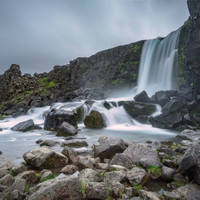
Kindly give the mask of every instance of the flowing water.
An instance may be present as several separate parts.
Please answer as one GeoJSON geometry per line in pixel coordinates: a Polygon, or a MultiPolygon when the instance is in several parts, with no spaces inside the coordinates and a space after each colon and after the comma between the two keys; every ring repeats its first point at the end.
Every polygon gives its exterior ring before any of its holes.
{"type": "MultiPolygon", "coordinates": [[[[78,136],[86,136],[89,147],[87,148],[81,148],[81,150],[87,149],[91,149],[92,144],[98,141],[99,136],[110,136],[121,137],[127,142],[145,143],[146,140],[156,141],[171,140],[178,142],[180,141],[175,137],[177,133],[173,131],[154,128],[150,125],[144,125],[132,119],[125,111],[122,106],[117,106],[119,101],[133,100],[134,94],[130,92],[130,96],[128,97],[107,99],[108,102],[116,102],[116,106],[114,106],[110,103],[112,108],[108,111],[103,105],[104,101],[96,101],[91,107],[83,103],[85,102],[61,103],[54,103],[51,107],[37,108],[32,109],[25,115],[15,118],[9,117],[3,120],[0,120],[0,127],[4,130],[0,132],[0,150],[4,153],[0,156],[4,156],[11,160],[16,164],[22,162],[24,153],[31,149],[40,147],[35,142],[39,139],[52,139],[61,143],[64,141],[64,137],[57,137],[55,132],[43,130],[34,130],[26,132],[19,132],[10,130],[11,127],[21,122],[29,119],[33,119],[35,124],[39,124],[43,129],[44,123],[44,112],[53,109],[53,108],[67,110],[74,110],[78,106],[84,105],[84,117],[92,110],[96,110],[102,113],[106,119],[107,127],[102,129],[87,129],[82,122],[78,126],[81,131],[78,132],[78,136]]],[[[174,67],[177,51],[177,43],[180,30],[177,31],[170,34],[164,39],[159,38],[145,42],[142,53],[137,92],[144,90],[146,90],[150,95],[161,89],[172,89],[171,82],[171,76],[173,65],[174,67]]],[[[52,148],[62,151],[62,148],[58,145],[52,148]]],[[[160,114],[160,109],[158,106],[158,111],[154,115],[160,114]]]]}

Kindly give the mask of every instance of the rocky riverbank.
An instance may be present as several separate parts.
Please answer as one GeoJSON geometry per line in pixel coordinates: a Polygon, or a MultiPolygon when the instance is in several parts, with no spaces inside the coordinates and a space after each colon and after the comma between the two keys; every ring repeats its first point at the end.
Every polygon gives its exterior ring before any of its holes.
{"type": "Polygon", "coordinates": [[[180,137],[187,137],[180,144],[176,144],[171,141],[164,141],[157,145],[157,149],[151,148],[151,141],[147,141],[148,145],[141,145],[134,143],[125,143],[122,138],[101,136],[98,142],[93,145],[93,152],[87,155],[80,155],[73,149],[67,146],[63,148],[62,153],[47,146],[49,143],[43,144],[40,148],[31,150],[23,154],[24,162],[15,166],[11,161],[4,157],[0,157],[0,199],[4,200],[23,199],[31,200],[58,199],[60,200],[65,199],[75,200],[86,199],[108,199],[157,200],[161,199],[166,200],[172,199],[181,200],[200,200],[200,168],[199,164],[200,160],[200,148],[199,144],[200,138],[200,132],[194,131],[185,131],[180,134],[180,137]],[[156,185],[163,183],[157,189],[156,185]]]}

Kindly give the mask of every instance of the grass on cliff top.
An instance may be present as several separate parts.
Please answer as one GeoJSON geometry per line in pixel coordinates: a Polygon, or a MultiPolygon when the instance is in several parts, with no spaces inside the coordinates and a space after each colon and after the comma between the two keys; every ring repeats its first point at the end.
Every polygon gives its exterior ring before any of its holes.
{"type": "Polygon", "coordinates": [[[57,84],[54,82],[50,82],[45,88],[45,89],[50,88],[55,86],[57,84]]]}
{"type": "Polygon", "coordinates": [[[42,86],[46,83],[48,78],[46,77],[44,77],[40,82],[40,86],[42,86]]]}

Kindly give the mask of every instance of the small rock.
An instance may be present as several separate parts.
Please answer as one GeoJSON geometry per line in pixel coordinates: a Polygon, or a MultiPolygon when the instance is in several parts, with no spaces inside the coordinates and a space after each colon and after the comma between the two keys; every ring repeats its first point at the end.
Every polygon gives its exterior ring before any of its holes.
{"type": "Polygon", "coordinates": [[[151,140],[147,140],[146,143],[152,143],[152,141],[151,140]]]}
{"type": "Polygon", "coordinates": [[[67,142],[63,142],[61,145],[61,147],[65,147],[65,146],[77,148],[79,147],[83,147],[88,146],[88,143],[85,141],[71,141],[67,142]]]}
{"type": "Polygon", "coordinates": [[[162,176],[161,176],[163,180],[167,181],[171,181],[174,174],[176,173],[174,169],[167,167],[163,166],[162,169],[162,176]]]}
{"type": "Polygon", "coordinates": [[[33,129],[35,129],[35,125],[33,120],[31,118],[30,120],[24,121],[20,123],[19,123],[11,128],[12,131],[23,131],[21,132],[29,131],[33,129]]]}
{"type": "Polygon", "coordinates": [[[2,178],[0,180],[0,185],[7,186],[7,187],[11,187],[14,182],[14,178],[9,174],[6,175],[2,178]]]}
{"type": "Polygon", "coordinates": [[[35,142],[38,144],[39,144],[43,142],[44,141],[40,139],[35,142]]]}
{"type": "Polygon", "coordinates": [[[36,175],[35,171],[31,170],[32,171],[26,171],[21,173],[16,176],[16,178],[22,178],[26,180],[27,184],[34,183],[38,181],[38,179],[36,175]]]}
{"type": "Polygon", "coordinates": [[[21,173],[25,171],[27,171],[27,167],[22,163],[15,165],[12,169],[14,175],[16,176],[16,175],[21,173]]]}
{"type": "Polygon", "coordinates": [[[138,192],[141,199],[145,200],[149,199],[147,200],[160,200],[159,196],[156,194],[152,192],[148,192],[144,190],[142,190],[138,191],[138,192]]]}
{"type": "Polygon", "coordinates": [[[0,169],[9,169],[15,166],[14,163],[5,157],[0,157],[0,169]]]}
{"type": "Polygon", "coordinates": [[[57,132],[56,136],[71,136],[76,135],[78,131],[77,130],[76,128],[67,122],[64,121],[59,128],[58,132],[57,132]]]}
{"type": "Polygon", "coordinates": [[[135,185],[137,185],[142,184],[146,176],[146,171],[143,169],[137,168],[139,167],[135,167],[131,169],[132,170],[128,172],[126,176],[130,183],[130,184],[135,185]]]}
{"type": "Polygon", "coordinates": [[[69,147],[66,146],[63,150],[62,153],[63,154],[68,158],[70,163],[76,163],[78,159],[77,154],[77,152],[73,149],[69,147]]]}
{"type": "Polygon", "coordinates": [[[5,169],[0,169],[0,179],[4,177],[5,175],[9,174],[9,171],[5,169]]]}
{"type": "Polygon", "coordinates": [[[49,139],[47,139],[41,143],[40,142],[40,146],[47,146],[51,147],[54,146],[58,144],[60,144],[60,142],[49,139]]]}
{"type": "Polygon", "coordinates": [[[41,177],[40,180],[42,181],[50,179],[54,177],[54,174],[49,170],[45,172],[44,172],[41,177]]]}
{"type": "Polygon", "coordinates": [[[119,182],[121,183],[126,181],[127,180],[126,175],[126,173],[119,171],[115,171],[113,172],[108,172],[104,173],[104,182],[109,183],[115,182],[119,182]]]}
{"type": "Polygon", "coordinates": [[[61,170],[62,173],[72,174],[76,172],[77,170],[78,172],[78,167],[74,165],[68,165],[63,168],[61,170]]]}

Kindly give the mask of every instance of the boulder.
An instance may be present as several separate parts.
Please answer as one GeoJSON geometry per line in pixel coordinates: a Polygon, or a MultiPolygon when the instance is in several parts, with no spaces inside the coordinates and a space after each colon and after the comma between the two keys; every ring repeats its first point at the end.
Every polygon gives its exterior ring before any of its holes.
{"type": "Polygon", "coordinates": [[[145,168],[153,166],[156,167],[161,167],[162,165],[162,163],[158,160],[146,158],[141,158],[139,161],[139,165],[145,168]]]}
{"type": "Polygon", "coordinates": [[[127,113],[133,117],[137,117],[139,115],[148,115],[148,116],[154,113],[157,109],[156,110],[156,105],[152,104],[144,103],[140,103],[133,101],[126,101],[123,106],[127,113]]]}
{"type": "Polygon", "coordinates": [[[56,136],[71,136],[76,135],[78,131],[77,130],[76,128],[67,122],[63,122],[59,128],[58,132],[57,132],[56,136]]]}
{"type": "Polygon", "coordinates": [[[4,177],[5,175],[9,174],[9,171],[5,169],[0,169],[0,179],[4,177]]]}
{"type": "Polygon", "coordinates": [[[125,141],[124,143],[123,139],[116,137],[111,137],[101,136],[98,141],[98,142],[94,144],[94,153],[95,157],[99,157],[102,161],[103,160],[106,158],[110,159],[111,158],[117,153],[122,153],[126,148],[125,141]]]}
{"type": "Polygon", "coordinates": [[[134,165],[135,167],[136,161],[125,154],[123,153],[116,153],[112,159],[111,160],[109,164],[112,165],[118,165],[123,166],[127,168],[132,168],[134,165]]]}
{"type": "Polygon", "coordinates": [[[199,145],[195,145],[195,146],[190,147],[183,156],[179,159],[177,163],[178,163],[179,167],[178,169],[178,173],[187,175],[191,181],[193,178],[199,185],[200,183],[200,164],[199,166],[200,160],[200,147],[199,145]]]}
{"type": "Polygon", "coordinates": [[[51,147],[56,145],[60,143],[60,142],[49,139],[44,140],[41,144],[40,142],[40,146],[47,146],[51,147]]]}
{"type": "Polygon", "coordinates": [[[78,166],[81,168],[93,168],[96,163],[100,162],[100,160],[97,156],[97,158],[93,158],[88,155],[86,156],[78,156],[78,166]]]}
{"type": "Polygon", "coordinates": [[[107,127],[106,122],[103,116],[100,112],[93,110],[89,113],[90,114],[86,116],[84,120],[84,125],[88,128],[93,128],[97,129],[106,127],[106,125],[107,127]]]}
{"type": "Polygon", "coordinates": [[[108,183],[112,184],[114,182],[118,182],[122,183],[126,181],[127,179],[126,177],[126,173],[122,171],[115,171],[111,172],[105,172],[104,175],[103,180],[104,182],[110,184],[108,183]]]}
{"type": "Polygon", "coordinates": [[[5,157],[0,157],[0,169],[9,169],[15,166],[14,163],[5,157]]]}
{"type": "Polygon", "coordinates": [[[139,167],[135,167],[130,170],[132,171],[128,171],[127,175],[126,176],[129,181],[130,184],[135,185],[143,184],[146,176],[146,171],[143,169],[137,168],[139,167]]]}
{"type": "Polygon", "coordinates": [[[35,125],[33,120],[31,118],[30,120],[24,121],[19,123],[11,128],[12,131],[23,131],[21,132],[29,131],[33,129],[35,129],[35,125]]]}
{"type": "Polygon", "coordinates": [[[68,158],[70,164],[71,163],[76,163],[78,159],[77,154],[77,152],[73,149],[71,148],[66,146],[63,150],[62,153],[63,154],[68,158]]]}
{"type": "Polygon", "coordinates": [[[171,100],[167,103],[166,103],[162,109],[163,114],[164,113],[167,112],[171,112],[169,113],[177,111],[179,109],[183,106],[183,103],[179,100],[173,99],[171,100]]]}
{"type": "Polygon", "coordinates": [[[157,99],[158,104],[162,107],[167,103],[168,103],[170,99],[166,94],[164,91],[159,91],[155,93],[156,101],[157,99]]]}
{"type": "Polygon", "coordinates": [[[101,182],[101,177],[100,173],[97,172],[92,169],[83,169],[78,175],[79,179],[83,182],[89,183],[92,182],[101,182]]]}
{"type": "Polygon", "coordinates": [[[134,97],[135,101],[137,102],[152,103],[153,103],[152,99],[150,98],[149,97],[146,91],[143,91],[139,93],[135,96],[134,97]]]}
{"type": "Polygon", "coordinates": [[[23,155],[24,159],[27,163],[29,165],[33,167],[38,169],[51,168],[57,168],[65,166],[68,162],[68,158],[58,151],[56,150],[54,150],[49,147],[43,146],[38,149],[34,149],[27,152],[23,155]]]}
{"type": "Polygon", "coordinates": [[[69,141],[67,142],[63,142],[61,145],[61,147],[66,147],[66,146],[70,147],[79,148],[80,147],[84,147],[88,146],[88,143],[85,141],[69,141]]]}
{"type": "Polygon", "coordinates": [[[74,172],[78,171],[78,167],[74,165],[68,165],[63,168],[61,170],[62,173],[71,174],[76,173],[74,172]]]}
{"type": "Polygon", "coordinates": [[[200,139],[200,131],[195,131],[187,129],[181,132],[181,133],[177,135],[177,137],[181,137],[185,139],[195,141],[199,141],[200,139]]]}
{"type": "Polygon", "coordinates": [[[161,178],[166,181],[171,181],[174,174],[176,173],[174,169],[164,166],[162,168],[162,173],[161,178]]]}
{"type": "Polygon", "coordinates": [[[21,173],[25,171],[27,171],[27,167],[22,163],[18,164],[13,167],[12,168],[13,173],[16,177],[16,175],[21,173]]]}
{"type": "Polygon", "coordinates": [[[28,184],[35,183],[39,180],[38,179],[36,175],[35,171],[31,170],[30,171],[26,171],[21,173],[16,176],[16,178],[23,179],[25,179],[27,183],[28,184]]]}
{"type": "Polygon", "coordinates": [[[110,191],[107,184],[102,182],[101,183],[97,182],[91,182],[86,184],[85,192],[86,196],[86,199],[108,199],[106,198],[110,196],[110,191]]]}
{"type": "Polygon", "coordinates": [[[68,176],[68,177],[52,179],[39,184],[29,190],[29,192],[31,195],[29,196],[29,200],[40,200],[49,199],[47,200],[54,199],[68,199],[72,200],[73,199],[75,200],[82,199],[82,195],[80,191],[81,189],[81,182],[78,177],[74,176],[68,176]]]}
{"type": "Polygon", "coordinates": [[[11,116],[13,117],[17,117],[21,115],[25,115],[26,114],[26,110],[25,112],[24,108],[18,108],[16,112],[11,116]]]}
{"type": "Polygon", "coordinates": [[[123,153],[131,158],[135,160],[136,163],[139,163],[141,159],[147,158],[148,159],[154,161],[152,160],[156,161],[159,161],[157,151],[146,146],[134,143],[130,143],[128,147],[123,153]]]}
{"type": "Polygon", "coordinates": [[[69,111],[61,110],[52,109],[48,114],[45,119],[44,124],[44,129],[48,130],[57,131],[58,131],[59,128],[64,121],[67,122],[77,128],[77,124],[76,120],[75,115],[74,113],[69,111]]]}
{"type": "Polygon", "coordinates": [[[6,175],[2,178],[0,180],[0,185],[7,186],[7,187],[11,187],[14,182],[14,178],[9,174],[6,175]]]}

